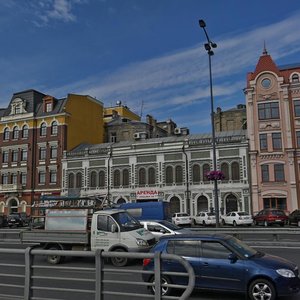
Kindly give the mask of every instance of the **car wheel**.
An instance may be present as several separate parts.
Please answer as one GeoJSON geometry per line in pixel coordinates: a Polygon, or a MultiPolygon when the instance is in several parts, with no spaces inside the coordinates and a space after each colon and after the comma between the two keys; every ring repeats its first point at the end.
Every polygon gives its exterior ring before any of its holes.
{"type": "MultiPolygon", "coordinates": [[[[64,256],[56,255],[47,255],[47,261],[49,264],[53,264],[53,265],[62,263],[63,262],[65,258],[64,256]]],[[[47,249],[48,250],[60,250],[62,249],[57,246],[53,246],[47,249]]]]}
{"type": "Polygon", "coordinates": [[[260,299],[269,300],[274,300],[276,297],[276,292],[274,286],[269,280],[263,279],[256,279],[250,284],[248,294],[250,299],[253,300],[262,300],[260,299]]]}
{"type": "MultiPolygon", "coordinates": [[[[111,262],[114,266],[118,267],[122,267],[126,266],[128,262],[128,258],[118,257],[113,257],[111,258],[111,262]]],[[[127,252],[124,249],[118,248],[119,249],[115,249],[114,252],[127,252]]]]}
{"type": "Polygon", "coordinates": [[[237,225],[236,221],[233,221],[233,226],[236,227],[237,225]]]}
{"type": "Polygon", "coordinates": [[[265,228],[266,227],[268,226],[268,222],[265,220],[263,224],[264,224],[265,228]]]}
{"type": "MultiPolygon", "coordinates": [[[[167,296],[171,294],[171,288],[166,286],[166,285],[171,284],[171,283],[170,279],[166,276],[162,275],[161,278],[161,296],[167,296]]],[[[151,293],[154,295],[155,293],[155,279],[154,277],[149,281],[153,284],[150,288],[151,293]]]]}

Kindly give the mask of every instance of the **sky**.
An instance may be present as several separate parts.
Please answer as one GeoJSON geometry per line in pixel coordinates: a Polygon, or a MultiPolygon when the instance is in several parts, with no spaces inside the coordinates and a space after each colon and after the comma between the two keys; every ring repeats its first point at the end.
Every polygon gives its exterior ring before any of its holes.
{"type": "Polygon", "coordinates": [[[300,2],[296,0],[277,1],[271,0],[213,0],[209,1],[201,0],[0,0],[0,107],[6,108],[14,93],[30,89],[34,89],[60,99],[65,97],[70,93],[89,95],[101,101],[107,107],[115,105],[118,100],[145,119],[147,114],[152,115],[159,122],[171,119],[180,127],[188,127],[191,134],[211,132],[211,109],[209,81],[208,55],[203,46],[206,41],[203,29],[199,27],[199,19],[206,21],[206,29],[211,40],[217,44],[212,61],[214,108],[220,107],[224,111],[245,103],[244,89],[246,85],[246,76],[248,72],[253,72],[265,45],[268,52],[278,66],[300,62],[300,2]]]}

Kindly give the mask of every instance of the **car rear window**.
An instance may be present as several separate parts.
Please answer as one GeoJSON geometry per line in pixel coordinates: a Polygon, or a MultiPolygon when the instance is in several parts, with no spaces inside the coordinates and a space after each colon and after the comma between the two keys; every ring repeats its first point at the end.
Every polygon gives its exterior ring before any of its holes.
{"type": "Polygon", "coordinates": [[[177,214],[177,217],[186,217],[189,215],[186,213],[181,213],[177,214]]]}

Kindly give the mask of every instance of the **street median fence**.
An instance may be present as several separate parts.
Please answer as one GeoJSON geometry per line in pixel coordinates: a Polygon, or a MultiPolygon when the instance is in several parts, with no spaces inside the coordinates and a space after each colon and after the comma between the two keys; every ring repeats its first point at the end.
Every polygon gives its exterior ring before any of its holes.
{"type": "Polygon", "coordinates": [[[188,299],[194,288],[195,278],[193,269],[187,261],[176,255],[156,253],[145,253],[105,252],[98,250],[96,252],[86,251],[45,250],[32,247],[24,249],[0,249],[0,299],[44,300],[75,299],[85,300],[116,299],[181,299],[188,299]],[[188,277],[188,285],[179,285],[169,284],[170,287],[178,289],[178,293],[171,296],[161,296],[161,274],[184,276],[188,277]],[[161,259],[174,260],[182,264],[187,272],[180,273],[162,272],[161,267],[161,259]],[[76,257],[75,264],[68,261],[60,265],[51,265],[47,264],[45,258],[48,255],[57,255],[65,257],[76,257]],[[106,261],[113,257],[128,258],[133,262],[128,266],[121,268],[114,267],[106,261]],[[155,271],[143,271],[141,266],[143,258],[154,258],[155,271]],[[155,283],[147,283],[142,280],[142,273],[152,273],[155,278],[155,283]],[[155,296],[148,291],[151,286],[155,286],[155,296]],[[93,262],[87,264],[79,259],[83,257],[93,262]],[[12,259],[8,258],[12,255],[12,259]],[[15,263],[8,263],[12,261],[15,263]]]}
{"type": "Polygon", "coordinates": [[[270,247],[274,246],[283,247],[287,247],[291,248],[296,247],[300,247],[300,228],[283,228],[275,226],[266,228],[264,227],[241,227],[243,226],[235,227],[221,227],[217,228],[213,227],[200,227],[195,227],[190,229],[195,233],[208,234],[226,234],[231,235],[243,241],[249,245],[255,247],[270,247]]]}

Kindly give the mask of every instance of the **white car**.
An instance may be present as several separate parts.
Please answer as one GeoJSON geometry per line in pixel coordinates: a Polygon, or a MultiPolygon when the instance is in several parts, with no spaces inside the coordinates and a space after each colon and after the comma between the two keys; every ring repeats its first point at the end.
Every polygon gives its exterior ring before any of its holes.
{"type": "Polygon", "coordinates": [[[158,241],[160,237],[163,236],[171,234],[188,234],[192,232],[188,229],[180,227],[168,221],[164,220],[141,220],[140,222],[144,227],[146,229],[152,233],[158,241]]]}
{"type": "Polygon", "coordinates": [[[186,213],[174,213],[172,217],[172,223],[176,225],[191,225],[193,221],[191,217],[191,216],[186,213]]]}
{"type": "Polygon", "coordinates": [[[216,223],[216,217],[214,213],[208,212],[199,212],[194,218],[194,222],[197,224],[204,225],[202,226],[209,225],[215,225],[216,223]]]}
{"type": "Polygon", "coordinates": [[[227,224],[235,226],[240,225],[247,225],[251,226],[253,223],[253,219],[251,215],[246,212],[242,211],[235,211],[231,212],[226,214],[227,215],[221,216],[223,226],[227,224]]]}

